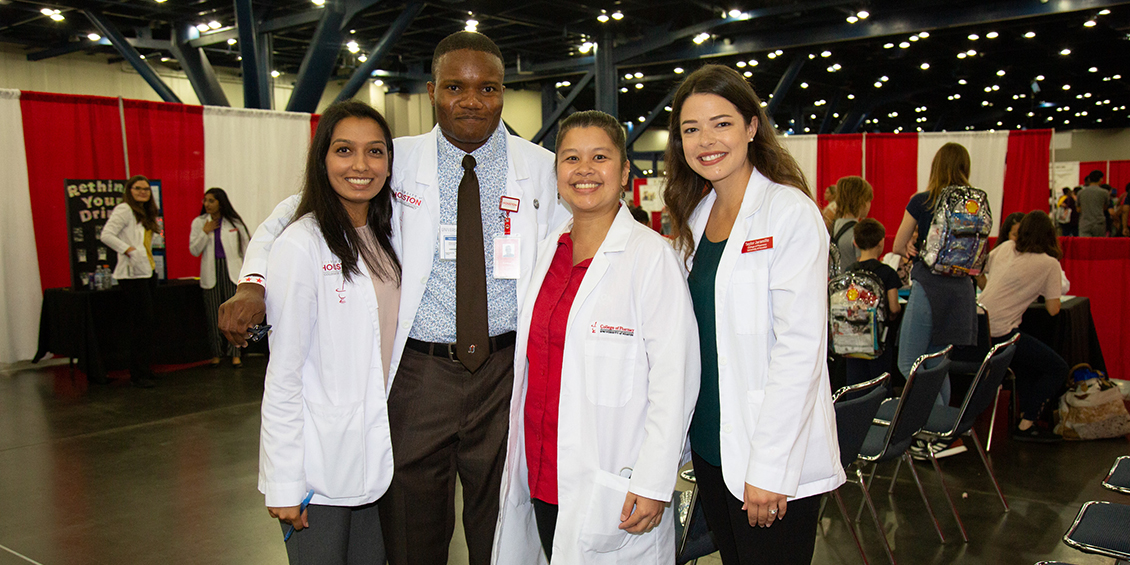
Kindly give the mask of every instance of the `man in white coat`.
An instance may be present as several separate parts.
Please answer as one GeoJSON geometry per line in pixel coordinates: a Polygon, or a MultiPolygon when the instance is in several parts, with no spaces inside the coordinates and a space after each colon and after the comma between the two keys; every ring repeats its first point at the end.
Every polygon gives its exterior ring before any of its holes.
{"type": "MultiPolygon", "coordinates": [[[[456,473],[463,485],[463,519],[471,565],[489,564],[497,516],[515,360],[514,345],[519,309],[530,281],[538,242],[569,214],[557,199],[552,153],[507,132],[501,122],[504,68],[501,53],[492,41],[479,33],[459,32],[439,42],[433,60],[434,81],[427,85],[436,114],[438,125],[428,134],[394,140],[392,187],[397,198],[393,243],[403,267],[398,331],[392,354],[388,403],[395,468],[394,481],[380,504],[387,553],[390,564],[445,564],[454,525],[454,490],[456,473]],[[477,177],[486,278],[486,325],[489,329],[489,355],[473,370],[460,360],[456,346],[456,308],[465,295],[457,293],[455,254],[459,193],[465,189],[466,176],[477,177]]],[[[289,221],[297,201],[295,196],[281,203],[257,231],[247,252],[237,296],[220,308],[220,327],[233,343],[245,344],[248,326],[263,320],[263,290],[257,281],[267,276],[264,251],[289,221]]]]}

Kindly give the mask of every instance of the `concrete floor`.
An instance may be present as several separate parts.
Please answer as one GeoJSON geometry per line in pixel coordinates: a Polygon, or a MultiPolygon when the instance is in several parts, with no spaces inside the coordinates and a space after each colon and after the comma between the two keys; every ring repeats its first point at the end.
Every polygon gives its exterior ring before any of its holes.
{"type": "MultiPolygon", "coordinates": [[[[134,389],[124,379],[107,386],[88,387],[82,375],[72,377],[64,360],[0,367],[0,565],[286,563],[278,525],[268,517],[256,487],[260,398],[266,358],[249,357],[245,369],[199,367],[162,375],[155,390],[134,389]]],[[[948,541],[940,545],[908,472],[901,472],[892,496],[885,491],[894,464],[882,465],[873,492],[897,559],[904,564],[976,563],[1030,565],[1043,559],[1059,559],[1079,565],[1114,563],[1109,559],[1081,554],[1059,541],[1083,501],[1098,499],[1130,503],[1130,498],[1102,488],[1100,481],[1116,456],[1130,453],[1126,439],[1047,445],[1017,444],[1006,439],[995,444],[992,456],[1012,509],[1005,514],[980,463],[973,451],[942,460],[947,479],[956,499],[972,540],[964,545],[929,464],[917,466],[948,541]]],[[[838,510],[830,503],[820,525],[814,564],[862,563],[838,510]]],[[[886,563],[877,534],[866,514],[859,530],[871,563],[886,563]]],[[[449,563],[467,563],[459,527],[449,563]]],[[[847,484],[841,491],[851,509],[860,502],[859,488],[847,484]]],[[[706,557],[699,564],[720,565],[718,557],[706,557]]]]}

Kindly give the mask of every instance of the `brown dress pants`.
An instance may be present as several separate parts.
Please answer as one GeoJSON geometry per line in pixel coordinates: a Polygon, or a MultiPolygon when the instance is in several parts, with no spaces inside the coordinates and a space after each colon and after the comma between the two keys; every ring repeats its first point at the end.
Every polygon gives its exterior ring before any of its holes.
{"type": "Polygon", "coordinates": [[[463,522],[467,540],[470,565],[489,565],[498,512],[502,470],[504,466],[513,378],[514,347],[510,346],[494,352],[475,374],[467,371],[460,362],[405,349],[387,401],[395,466],[394,479],[378,505],[389,565],[446,565],[455,522],[454,509],[455,482],[457,473],[463,486],[463,522]]]}

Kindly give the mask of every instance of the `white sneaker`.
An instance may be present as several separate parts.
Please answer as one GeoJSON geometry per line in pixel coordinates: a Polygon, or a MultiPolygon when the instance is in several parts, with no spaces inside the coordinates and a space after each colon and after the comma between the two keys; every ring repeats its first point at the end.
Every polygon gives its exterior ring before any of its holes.
{"type": "Polygon", "coordinates": [[[917,439],[908,450],[913,458],[917,460],[929,460],[928,450],[933,453],[936,460],[965,452],[967,449],[963,444],[960,438],[949,445],[937,442],[928,444],[917,439]]]}

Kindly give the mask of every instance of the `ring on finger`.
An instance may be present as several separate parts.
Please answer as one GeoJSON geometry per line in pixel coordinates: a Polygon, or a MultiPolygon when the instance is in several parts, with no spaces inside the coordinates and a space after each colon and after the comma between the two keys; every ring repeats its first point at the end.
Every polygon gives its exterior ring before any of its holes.
{"type": "Polygon", "coordinates": [[[768,512],[771,516],[775,516],[778,512],[778,509],[774,508],[773,509],[769,509],[768,512]]]}

